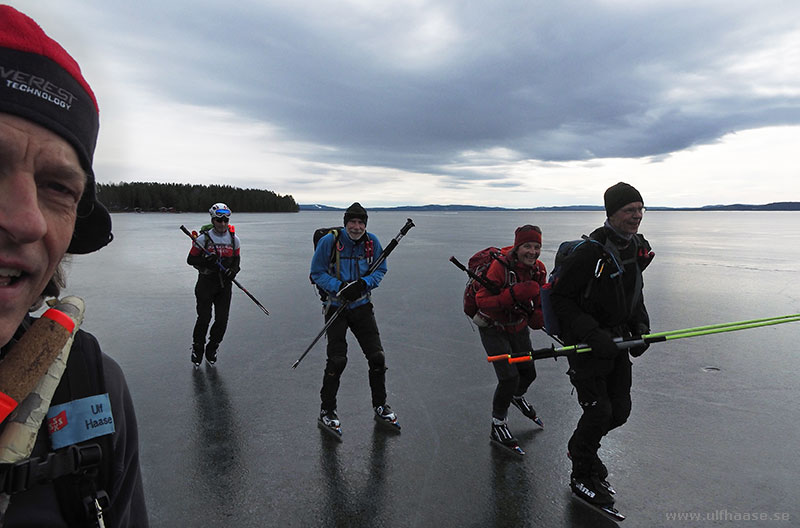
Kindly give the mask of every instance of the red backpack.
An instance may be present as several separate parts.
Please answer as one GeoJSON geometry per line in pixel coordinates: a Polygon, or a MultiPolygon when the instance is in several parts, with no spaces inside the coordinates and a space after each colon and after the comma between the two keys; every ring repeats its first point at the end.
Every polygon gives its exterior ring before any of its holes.
{"type": "MultiPolygon", "coordinates": [[[[467,267],[472,273],[485,279],[489,268],[493,260],[497,259],[507,266],[505,255],[512,249],[512,245],[501,249],[496,247],[489,247],[475,253],[468,261],[467,267]]],[[[463,296],[463,311],[468,317],[472,318],[478,313],[478,309],[475,297],[478,290],[481,286],[479,282],[470,277],[467,282],[463,296]]],[[[497,285],[497,294],[502,285],[497,285]]]]}

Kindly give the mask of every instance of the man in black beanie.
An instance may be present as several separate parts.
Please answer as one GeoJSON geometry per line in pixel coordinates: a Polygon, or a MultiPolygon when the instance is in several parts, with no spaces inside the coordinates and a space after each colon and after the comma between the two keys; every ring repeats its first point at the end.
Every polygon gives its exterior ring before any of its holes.
{"type": "Polygon", "coordinates": [[[387,270],[385,259],[373,272],[367,274],[374,260],[379,259],[382,252],[382,246],[375,235],[366,231],[368,212],[356,201],[344,213],[344,227],[323,236],[318,243],[311,263],[310,274],[312,281],[327,294],[324,307],[326,323],[342,304],[346,307],[326,331],[327,343],[327,358],[321,391],[320,427],[340,437],[342,433],[337,411],[337,395],[341,376],[347,363],[347,347],[346,332],[350,329],[360,345],[368,363],[368,376],[375,419],[396,429],[400,429],[396,415],[386,402],[385,373],[386,369],[384,352],[373,310],[370,292],[378,286],[387,270]]]}
{"type": "Polygon", "coordinates": [[[598,243],[582,243],[564,260],[560,274],[552,289],[551,302],[561,328],[561,336],[567,344],[588,343],[592,351],[569,356],[569,375],[583,413],[568,444],[568,453],[572,461],[571,488],[577,497],[613,513],[613,489],[607,482],[608,471],[598,455],[601,439],[611,430],[625,423],[631,411],[631,356],[638,357],[646,350],[647,345],[626,349],[619,349],[613,339],[641,335],[649,332],[650,324],[644,302],[642,273],[654,256],[647,240],[637,232],[645,210],[641,194],[629,184],[621,182],[605,190],[604,199],[607,221],[589,236],[598,243]]]}
{"type": "Polygon", "coordinates": [[[110,215],[97,198],[92,164],[99,123],[97,102],[76,61],[31,19],[8,5],[0,5],[0,359],[0,473],[0,526],[71,526],[146,527],[148,523],[140,472],[137,427],[131,397],[119,365],[101,351],[97,339],[75,326],[81,322],[52,309],[37,319],[30,315],[47,298],[59,297],[65,282],[61,262],[66,254],[87,254],[101,249],[112,240],[110,215]],[[27,346],[41,335],[49,320],[57,321],[73,339],[38,341],[36,347],[27,346]],[[58,354],[55,360],[48,354],[44,374],[35,368],[45,348],[58,354]],[[8,379],[26,383],[25,391],[5,385],[8,379]]]}

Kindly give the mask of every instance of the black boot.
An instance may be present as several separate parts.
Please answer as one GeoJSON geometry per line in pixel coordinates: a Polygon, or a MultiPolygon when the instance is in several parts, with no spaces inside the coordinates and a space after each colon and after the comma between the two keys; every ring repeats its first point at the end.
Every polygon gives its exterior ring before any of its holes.
{"type": "Polygon", "coordinates": [[[521,411],[523,415],[531,420],[539,426],[543,428],[544,426],[542,421],[537,415],[536,411],[527,401],[523,395],[521,396],[513,396],[511,403],[521,411]]]}
{"type": "Polygon", "coordinates": [[[612,506],[615,502],[612,496],[600,482],[596,475],[577,475],[573,473],[571,476],[571,481],[570,485],[573,493],[580,498],[589,503],[600,507],[607,506],[612,506]]]}
{"type": "Polygon", "coordinates": [[[609,473],[607,468],[598,456],[592,463],[591,474],[597,477],[600,483],[605,489],[608,492],[613,495],[617,492],[614,489],[608,481],[608,477],[609,473]]]}
{"type": "Polygon", "coordinates": [[[205,349],[205,353],[206,359],[210,365],[215,365],[217,358],[217,350],[220,344],[212,341],[209,341],[205,349]]]}
{"type": "Polygon", "coordinates": [[[193,364],[197,367],[201,364],[203,356],[204,349],[204,345],[201,343],[193,343],[191,351],[191,360],[193,364]]]}

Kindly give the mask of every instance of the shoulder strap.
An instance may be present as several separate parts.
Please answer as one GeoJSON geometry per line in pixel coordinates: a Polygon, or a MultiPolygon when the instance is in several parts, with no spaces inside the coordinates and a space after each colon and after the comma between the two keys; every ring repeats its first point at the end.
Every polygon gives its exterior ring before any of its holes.
{"type": "Polygon", "coordinates": [[[340,232],[339,228],[334,228],[336,229],[331,229],[330,233],[333,235],[333,241],[331,250],[331,254],[329,260],[329,269],[331,272],[335,270],[335,275],[338,280],[341,276],[340,253],[338,247],[340,232]]]}
{"type": "MultiPolygon", "coordinates": [[[[614,244],[609,240],[607,236],[603,236],[604,240],[592,237],[585,237],[585,239],[593,243],[611,260],[617,270],[611,274],[611,278],[614,278],[624,273],[624,264],[618,251],[614,244]]],[[[598,233],[598,230],[591,234],[598,233]]]]}
{"type": "Polygon", "coordinates": [[[209,231],[213,228],[213,224],[206,224],[201,227],[199,231],[199,235],[205,236],[204,237],[203,245],[206,250],[210,242],[210,236],[208,235],[209,231]]]}
{"type": "Polygon", "coordinates": [[[631,242],[634,246],[633,257],[627,260],[623,260],[618,250],[614,244],[606,238],[602,245],[604,251],[611,259],[616,266],[618,271],[610,276],[614,278],[623,274],[625,265],[630,264],[634,264],[636,271],[635,276],[634,289],[629,310],[629,317],[633,315],[641,298],[643,285],[641,270],[638,260],[639,249],[642,244],[641,235],[635,234],[632,238],[631,242]]]}
{"type": "MultiPolygon", "coordinates": [[[[102,459],[98,467],[79,474],[62,477],[53,481],[62,511],[70,526],[95,526],[90,515],[94,513],[93,497],[108,499],[106,492],[110,491],[113,468],[112,435],[106,435],[77,444],[82,445],[96,444],[100,446],[102,459]]],[[[68,360],[66,372],[54,394],[53,404],[64,403],[74,400],[106,392],[101,351],[95,338],[86,332],[78,331],[68,360]]],[[[109,512],[104,511],[104,519],[109,520],[109,512]]]]}

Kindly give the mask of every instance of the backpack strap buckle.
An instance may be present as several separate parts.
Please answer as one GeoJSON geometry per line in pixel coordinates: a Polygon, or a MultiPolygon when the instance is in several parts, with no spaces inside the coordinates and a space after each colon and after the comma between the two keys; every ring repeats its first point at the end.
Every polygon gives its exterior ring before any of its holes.
{"type": "Polygon", "coordinates": [[[61,477],[86,471],[99,465],[102,457],[102,450],[99,445],[95,443],[83,446],[72,445],[62,451],[48,453],[46,457],[40,457],[25,459],[14,463],[0,464],[0,491],[9,494],[19,493],[41,484],[52,481],[61,477]]]}

